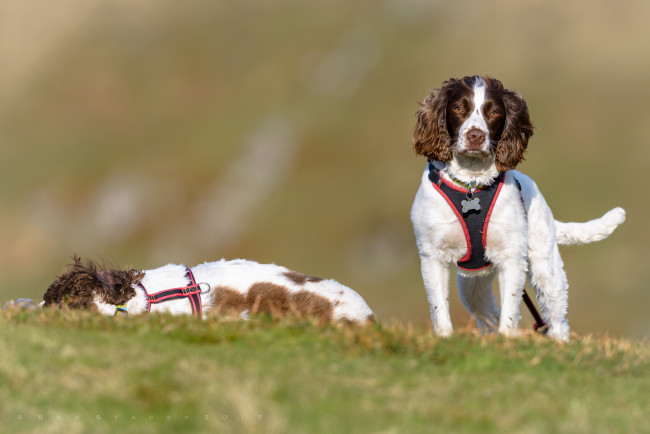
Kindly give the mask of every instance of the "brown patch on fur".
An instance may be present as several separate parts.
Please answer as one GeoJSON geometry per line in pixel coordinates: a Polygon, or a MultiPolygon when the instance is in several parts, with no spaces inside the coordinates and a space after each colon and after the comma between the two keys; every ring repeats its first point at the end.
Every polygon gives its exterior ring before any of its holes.
{"type": "Polygon", "coordinates": [[[235,315],[239,314],[248,308],[245,296],[238,291],[224,286],[214,288],[212,296],[212,311],[228,315],[235,315]]]}
{"type": "Polygon", "coordinates": [[[317,277],[304,274],[290,270],[282,274],[287,278],[297,285],[302,285],[308,282],[319,282],[325,279],[317,277]]]}
{"type": "Polygon", "coordinates": [[[293,301],[299,313],[303,316],[314,317],[324,322],[328,322],[332,321],[333,315],[333,305],[329,300],[321,296],[305,290],[302,290],[293,294],[293,301]]]}
{"type": "Polygon", "coordinates": [[[292,293],[286,287],[269,282],[260,282],[252,285],[245,295],[233,289],[225,287],[217,287],[213,296],[214,311],[218,313],[233,314],[240,314],[247,310],[253,315],[261,313],[267,314],[274,318],[278,318],[293,315],[300,318],[315,318],[323,322],[332,322],[334,305],[326,298],[312,292],[304,290],[292,293]]]}
{"type": "Polygon", "coordinates": [[[285,287],[268,282],[260,282],[252,285],[247,294],[247,301],[250,307],[249,308],[252,314],[263,313],[269,313],[273,316],[284,316],[292,309],[290,292],[285,287]]]}
{"type": "Polygon", "coordinates": [[[124,270],[102,269],[89,260],[84,265],[78,256],[74,254],[73,259],[74,263],[69,265],[65,271],[49,286],[43,297],[46,306],[65,307],[76,309],[92,309],[96,308],[94,301],[97,296],[105,303],[116,305],[123,304],[136,295],[132,285],[140,281],[144,273],[141,271],[128,268],[124,270]]]}

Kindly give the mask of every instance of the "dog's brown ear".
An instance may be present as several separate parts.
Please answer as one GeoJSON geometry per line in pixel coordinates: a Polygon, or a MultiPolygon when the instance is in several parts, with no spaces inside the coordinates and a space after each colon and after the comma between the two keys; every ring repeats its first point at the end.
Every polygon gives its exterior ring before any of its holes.
{"type": "Polygon", "coordinates": [[[102,283],[101,287],[97,290],[103,302],[114,305],[123,304],[136,295],[133,285],[141,280],[143,272],[130,268],[123,270],[108,269],[98,271],[98,278],[102,283]]]}
{"type": "Polygon", "coordinates": [[[66,270],[49,286],[43,297],[46,306],[65,307],[76,309],[95,309],[94,301],[98,297],[103,301],[110,304],[123,304],[135,295],[132,285],[140,280],[143,273],[129,268],[125,270],[99,269],[91,260],[84,264],[78,256],[74,254],[73,259],[74,263],[68,266],[66,270]]]}
{"type": "Polygon", "coordinates": [[[451,147],[451,138],[447,128],[446,115],[447,105],[452,92],[451,84],[456,80],[451,79],[443,83],[441,87],[434,90],[429,94],[421,104],[421,108],[416,112],[417,120],[414,131],[413,142],[413,147],[417,155],[423,155],[432,160],[445,161],[449,161],[453,158],[451,147]]]}
{"type": "Polygon", "coordinates": [[[496,149],[496,165],[498,170],[504,172],[515,168],[520,162],[524,160],[524,154],[527,148],[529,139],[533,134],[533,127],[525,100],[518,94],[509,90],[505,90],[503,97],[506,114],[504,129],[496,149]]]}

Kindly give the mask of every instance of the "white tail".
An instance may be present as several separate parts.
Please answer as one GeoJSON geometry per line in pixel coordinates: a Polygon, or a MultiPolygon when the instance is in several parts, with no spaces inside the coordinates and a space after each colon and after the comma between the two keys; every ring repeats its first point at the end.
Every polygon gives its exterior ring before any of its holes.
{"type": "Polygon", "coordinates": [[[589,243],[602,240],[606,238],[621,224],[625,221],[625,210],[619,207],[609,211],[600,218],[581,223],[576,223],[572,222],[566,223],[555,220],[556,240],[559,245],[576,245],[589,243]]]}

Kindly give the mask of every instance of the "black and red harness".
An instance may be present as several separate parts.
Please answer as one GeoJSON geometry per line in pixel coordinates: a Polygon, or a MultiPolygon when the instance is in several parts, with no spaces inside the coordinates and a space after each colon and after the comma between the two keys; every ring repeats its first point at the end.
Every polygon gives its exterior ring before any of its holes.
{"type": "MultiPolygon", "coordinates": [[[[429,179],[434,187],[448,203],[458,219],[463,229],[467,245],[467,254],[456,263],[458,267],[465,270],[480,270],[492,265],[485,257],[487,229],[491,214],[504,182],[506,173],[502,172],[491,185],[481,188],[473,189],[463,188],[445,179],[440,174],[434,163],[429,161],[429,179]],[[481,204],[480,209],[463,209],[463,203],[469,199],[468,194],[478,198],[481,204]]],[[[524,288],[522,288],[523,294],[523,300],[536,322],[533,329],[545,334],[548,330],[548,326],[544,321],[524,288]]],[[[521,193],[521,185],[515,177],[517,188],[521,193]]],[[[525,213],[525,205],[521,197],[523,207],[525,213]]]]}
{"type": "Polygon", "coordinates": [[[492,211],[503,185],[505,174],[501,172],[494,183],[481,188],[471,189],[461,187],[445,179],[439,172],[433,163],[429,163],[429,177],[434,187],[448,203],[460,222],[464,233],[467,245],[467,254],[457,262],[458,267],[465,270],[481,270],[492,264],[485,258],[486,239],[487,229],[492,211]],[[481,204],[480,209],[463,209],[464,203],[468,198],[468,194],[479,199],[481,204]]]}
{"type": "Polygon", "coordinates": [[[152,304],[162,303],[161,302],[179,299],[188,298],[192,307],[192,311],[198,318],[202,318],[202,306],[201,295],[210,292],[210,286],[206,283],[197,283],[190,268],[186,266],[186,277],[190,282],[188,286],[167,289],[154,293],[150,294],[142,283],[138,281],[138,284],[145,294],[147,301],[147,314],[151,311],[152,304]],[[205,291],[202,290],[201,285],[207,285],[209,288],[205,291]]]}

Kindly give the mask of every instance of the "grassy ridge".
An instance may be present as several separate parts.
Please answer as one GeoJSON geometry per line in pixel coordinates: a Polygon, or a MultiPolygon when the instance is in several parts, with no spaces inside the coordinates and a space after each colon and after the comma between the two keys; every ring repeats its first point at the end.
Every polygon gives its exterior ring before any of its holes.
{"type": "Polygon", "coordinates": [[[574,338],[570,344],[560,345],[530,334],[516,340],[478,336],[468,331],[445,341],[435,338],[428,331],[398,324],[357,328],[323,327],[302,321],[273,322],[264,318],[241,323],[214,319],[201,322],[189,317],[153,316],[115,320],[82,313],[52,312],[1,312],[0,327],[0,426],[12,432],[151,432],[188,430],[210,432],[427,432],[648,432],[650,347],[645,343],[602,338],[574,338]]]}

